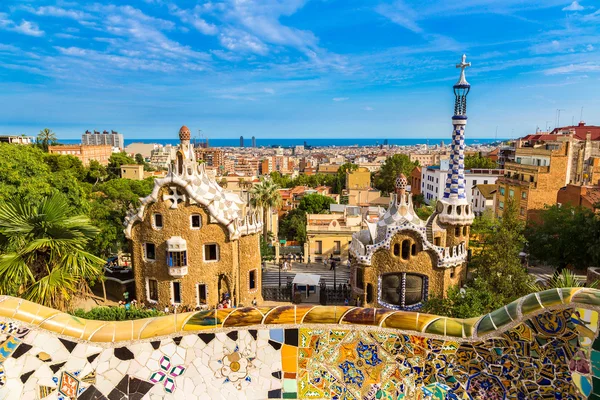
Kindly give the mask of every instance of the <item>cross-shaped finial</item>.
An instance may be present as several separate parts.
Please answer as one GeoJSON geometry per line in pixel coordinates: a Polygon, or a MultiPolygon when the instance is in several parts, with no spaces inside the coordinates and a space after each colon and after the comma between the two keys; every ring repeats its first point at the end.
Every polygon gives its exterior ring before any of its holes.
{"type": "Polygon", "coordinates": [[[470,62],[466,63],[466,54],[463,54],[461,63],[457,64],[456,63],[456,68],[461,68],[461,72],[459,80],[456,84],[461,84],[468,85],[468,82],[466,81],[465,74],[465,70],[466,68],[471,66],[470,62]]]}

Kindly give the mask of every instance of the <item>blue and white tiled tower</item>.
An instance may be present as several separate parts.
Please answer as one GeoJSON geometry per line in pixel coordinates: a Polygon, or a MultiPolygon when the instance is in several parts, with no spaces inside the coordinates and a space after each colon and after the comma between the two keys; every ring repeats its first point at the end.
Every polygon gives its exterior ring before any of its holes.
{"type": "Polygon", "coordinates": [[[466,62],[466,55],[463,55],[461,63],[456,65],[461,71],[458,82],[453,86],[455,97],[454,116],[452,117],[453,129],[450,160],[450,167],[448,171],[443,198],[438,201],[437,210],[440,222],[452,225],[470,225],[473,220],[473,214],[472,209],[466,195],[466,184],[464,166],[464,151],[465,147],[464,140],[464,133],[467,120],[466,110],[467,108],[467,95],[470,90],[470,85],[467,81],[465,75],[465,69],[472,64],[466,62]]]}

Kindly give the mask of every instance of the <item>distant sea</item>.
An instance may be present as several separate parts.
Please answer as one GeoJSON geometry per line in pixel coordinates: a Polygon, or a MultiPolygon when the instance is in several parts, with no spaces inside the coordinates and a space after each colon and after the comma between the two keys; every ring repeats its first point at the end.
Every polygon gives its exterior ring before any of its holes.
{"type": "MultiPolygon", "coordinates": [[[[386,139],[376,138],[311,138],[307,139],[297,138],[275,138],[263,139],[257,138],[256,143],[257,147],[291,147],[305,144],[309,146],[317,147],[348,146],[374,146],[383,144],[386,139]]],[[[450,138],[438,139],[410,138],[392,138],[387,139],[388,145],[411,146],[422,144],[437,145],[443,143],[447,145],[451,142],[450,138]]],[[[165,145],[170,144],[175,145],[179,144],[179,140],[175,138],[171,139],[125,139],[125,146],[134,143],[153,143],[165,145]]],[[[239,147],[240,143],[239,138],[222,138],[220,139],[209,139],[209,145],[212,147],[239,147]]],[[[489,144],[502,141],[502,139],[465,139],[466,145],[489,144]]],[[[65,144],[74,144],[81,143],[81,139],[62,139],[58,142],[65,144]]],[[[244,141],[245,147],[251,147],[251,141],[249,138],[244,141]]],[[[202,142],[198,139],[197,143],[202,142]]]]}

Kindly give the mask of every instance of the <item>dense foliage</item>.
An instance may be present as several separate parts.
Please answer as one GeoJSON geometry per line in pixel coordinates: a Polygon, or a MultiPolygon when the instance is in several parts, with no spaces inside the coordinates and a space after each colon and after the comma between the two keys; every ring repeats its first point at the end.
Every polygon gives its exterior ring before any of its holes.
{"type": "Polygon", "coordinates": [[[502,219],[493,221],[493,225],[483,233],[481,238],[482,244],[480,251],[474,254],[469,266],[472,271],[474,279],[467,283],[466,287],[460,289],[456,287],[449,290],[446,298],[433,297],[425,304],[424,311],[431,313],[461,318],[473,317],[485,314],[505,305],[518,298],[527,294],[531,291],[532,278],[522,264],[519,254],[525,246],[524,223],[518,219],[517,207],[513,201],[508,201],[502,219]]]}
{"type": "Polygon", "coordinates": [[[403,154],[396,154],[387,158],[380,171],[375,174],[373,179],[374,187],[386,193],[392,193],[395,189],[395,181],[399,174],[402,173],[408,178],[415,167],[419,165],[417,161],[411,162],[409,156],[403,154]]]}
{"type": "Polygon", "coordinates": [[[273,172],[270,174],[271,180],[281,188],[292,188],[296,186],[307,186],[313,188],[320,186],[327,186],[331,187],[333,193],[340,194],[345,187],[346,181],[346,172],[356,170],[358,165],[351,163],[346,163],[341,165],[335,175],[329,174],[299,175],[297,177],[293,178],[288,175],[283,175],[278,172],[273,172]]]}
{"type": "Polygon", "coordinates": [[[465,169],[469,170],[470,169],[476,168],[489,169],[493,169],[498,168],[498,164],[491,159],[486,157],[482,157],[479,153],[475,155],[470,155],[465,157],[464,163],[465,169]]]}
{"type": "Polygon", "coordinates": [[[263,238],[265,242],[267,241],[269,224],[269,219],[271,215],[271,211],[273,208],[277,208],[281,205],[282,199],[281,195],[279,191],[279,186],[269,179],[262,179],[260,183],[252,187],[250,191],[251,199],[251,203],[253,206],[262,208],[263,212],[263,238]]]}
{"type": "Polygon", "coordinates": [[[165,315],[164,313],[156,310],[149,310],[132,307],[129,310],[124,307],[107,307],[104,306],[92,308],[89,312],[82,309],[78,309],[73,312],[73,315],[77,317],[91,320],[112,321],[134,320],[137,319],[150,318],[165,315]]]}
{"type": "Polygon", "coordinates": [[[571,266],[578,269],[584,269],[591,266],[600,266],[600,218],[589,209],[564,205],[560,207],[556,205],[547,208],[537,215],[530,223],[526,231],[526,235],[532,257],[540,261],[555,267],[559,272],[567,266],[571,266]]]}
{"type": "Polygon", "coordinates": [[[76,214],[62,195],[57,193],[49,197],[31,202],[24,202],[17,198],[0,203],[0,260],[0,293],[24,298],[50,307],[62,309],[67,308],[75,295],[89,292],[88,283],[101,279],[103,260],[86,251],[86,247],[98,232],[86,216],[76,214]]]}
{"type": "Polygon", "coordinates": [[[298,241],[304,243],[306,239],[306,230],[307,214],[329,213],[330,204],[334,204],[336,202],[330,197],[315,193],[303,197],[300,201],[297,209],[290,210],[280,221],[279,226],[279,235],[282,239],[298,241]]]}

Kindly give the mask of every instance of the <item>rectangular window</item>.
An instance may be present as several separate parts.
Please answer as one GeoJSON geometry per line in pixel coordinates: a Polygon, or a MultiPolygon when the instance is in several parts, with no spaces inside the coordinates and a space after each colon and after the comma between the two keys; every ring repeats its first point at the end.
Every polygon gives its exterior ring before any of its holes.
{"type": "Polygon", "coordinates": [[[520,215],[523,216],[525,215],[525,211],[524,207],[521,207],[520,210],[520,215]]]}
{"type": "Polygon", "coordinates": [[[527,192],[521,192],[521,197],[522,199],[526,199],[527,197],[527,192]]]}
{"type": "Polygon", "coordinates": [[[502,201],[499,202],[499,207],[500,209],[504,209],[504,202],[502,201]]]}
{"type": "Polygon", "coordinates": [[[500,194],[504,196],[505,194],[505,190],[502,186],[500,189],[500,194]]]}
{"type": "Polygon", "coordinates": [[[488,184],[488,180],[484,180],[484,184],[488,184]]]}
{"type": "Polygon", "coordinates": [[[473,180],[473,185],[477,185],[477,180],[473,180]]]}
{"type": "Polygon", "coordinates": [[[145,243],[144,246],[144,258],[147,260],[155,260],[155,244],[151,243],[145,243]]]}
{"type": "Polygon", "coordinates": [[[316,241],[315,244],[316,245],[315,254],[322,254],[322,241],[316,241]]]}
{"type": "Polygon", "coordinates": [[[162,228],[163,226],[163,221],[162,214],[154,214],[154,227],[158,229],[162,228]]]}
{"type": "Polygon", "coordinates": [[[510,189],[509,192],[509,197],[512,197],[510,198],[514,197],[514,190],[510,189]]]}
{"type": "Polygon", "coordinates": [[[182,267],[187,266],[187,251],[170,251],[168,252],[167,253],[167,263],[169,267],[182,267]]]}
{"type": "Polygon", "coordinates": [[[249,289],[251,290],[256,289],[256,270],[251,270],[249,273],[249,289]]]}
{"type": "Polygon", "coordinates": [[[218,245],[216,244],[208,244],[204,245],[204,261],[217,261],[219,256],[218,251],[218,245]]]}
{"type": "Polygon", "coordinates": [[[153,279],[148,279],[148,300],[156,302],[158,302],[158,284],[157,280],[153,279]]]}
{"type": "Polygon", "coordinates": [[[199,229],[201,226],[201,216],[198,214],[195,214],[191,215],[191,228],[194,229],[199,229]]]}
{"type": "Polygon", "coordinates": [[[338,255],[341,254],[341,242],[339,241],[334,241],[334,254],[338,255]]]}
{"type": "Polygon", "coordinates": [[[207,289],[206,284],[198,284],[198,304],[207,304],[207,289]]]}
{"type": "Polygon", "coordinates": [[[181,302],[181,286],[180,282],[172,282],[173,298],[173,303],[178,304],[182,303],[181,302]]]}

